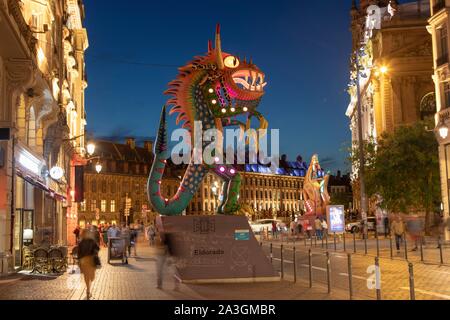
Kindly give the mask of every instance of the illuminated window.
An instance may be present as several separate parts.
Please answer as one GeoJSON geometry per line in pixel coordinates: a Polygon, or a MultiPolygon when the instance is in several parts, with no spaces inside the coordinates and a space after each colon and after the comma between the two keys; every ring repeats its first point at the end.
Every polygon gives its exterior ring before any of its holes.
{"type": "Polygon", "coordinates": [[[106,207],[107,201],[105,200],[101,200],[101,212],[106,212],[106,207]]]}
{"type": "Polygon", "coordinates": [[[80,203],[80,210],[81,212],[85,212],[86,210],[86,202],[84,199],[84,201],[80,203]]]}
{"type": "Polygon", "coordinates": [[[97,201],[95,200],[91,200],[91,212],[95,212],[97,208],[97,201]]]}
{"type": "Polygon", "coordinates": [[[116,211],[116,209],[115,200],[111,200],[110,207],[110,209],[111,213],[115,213],[116,211]]]}

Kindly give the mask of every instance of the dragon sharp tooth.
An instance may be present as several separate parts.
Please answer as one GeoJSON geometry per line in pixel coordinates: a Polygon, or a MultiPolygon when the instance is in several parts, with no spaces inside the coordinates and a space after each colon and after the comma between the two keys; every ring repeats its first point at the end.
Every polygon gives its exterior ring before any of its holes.
{"type": "Polygon", "coordinates": [[[254,86],[256,84],[257,78],[257,73],[255,71],[251,71],[252,82],[252,86],[254,86]]]}

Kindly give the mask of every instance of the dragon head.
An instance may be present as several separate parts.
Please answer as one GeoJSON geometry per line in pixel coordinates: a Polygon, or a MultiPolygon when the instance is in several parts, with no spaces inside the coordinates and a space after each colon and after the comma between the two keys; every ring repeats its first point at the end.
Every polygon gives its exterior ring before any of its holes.
{"type": "Polygon", "coordinates": [[[173,106],[171,114],[178,113],[177,124],[184,122],[183,127],[192,130],[192,125],[197,118],[196,111],[193,105],[195,96],[200,92],[215,119],[231,120],[234,116],[246,115],[250,118],[256,115],[262,123],[261,128],[267,129],[267,122],[256,110],[264,94],[264,89],[267,84],[265,80],[265,75],[253,62],[222,51],[220,31],[220,26],[218,25],[216,31],[215,49],[209,40],[207,55],[195,57],[193,61],[179,69],[180,73],[175,81],[169,83],[169,90],[164,93],[173,96],[167,103],[173,106]]]}

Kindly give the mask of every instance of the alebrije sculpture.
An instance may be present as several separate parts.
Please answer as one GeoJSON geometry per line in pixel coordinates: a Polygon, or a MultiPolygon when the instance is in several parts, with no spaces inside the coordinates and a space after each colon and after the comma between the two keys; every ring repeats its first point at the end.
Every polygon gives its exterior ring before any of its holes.
{"type": "MultiPolygon", "coordinates": [[[[260,120],[260,129],[267,129],[268,123],[261,114],[256,111],[263,96],[266,83],[264,74],[252,61],[242,60],[237,56],[222,52],[220,30],[219,24],[216,30],[215,48],[212,47],[212,41],[208,42],[208,53],[204,56],[195,57],[193,61],[180,69],[177,79],[169,84],[169,89],[164,93],[172,97],[166,104],[171,107],[170,114],[178,114],[176,124],[190,131],[192,139],[192,149],[194,149],[196,133],[195,122],[200,122],[203,130],[216,129],[221,132],[227,127],[238,126],[244,130],[249,130],[252,116],[260,120]],[[245,124],[236,120],[235,116],[248,116],[245,124]]],[[[173,216],[181,215],[188,206],[208,172],[213,172],[223,180],[222,201],[218,209],[219,214],[231,215],[239,211],[239,194],[241,183],[241,176],[234,165],[219,164],[222,155],[214,155],[217,160],[215,164],[197,164],[192,158],[175,196],[171,199],[164,198],[161,193],[161,185],[166,165],[170,155],[168,144],[168,137],[166,115],[166,106],[163,106],[159,130],[155,146],[155,157],[148,183],[148,194],[150,202],[159,214],[173,216]]],[[[204,141],[202,146],[204,150],[210,143],[204,141]]]]}

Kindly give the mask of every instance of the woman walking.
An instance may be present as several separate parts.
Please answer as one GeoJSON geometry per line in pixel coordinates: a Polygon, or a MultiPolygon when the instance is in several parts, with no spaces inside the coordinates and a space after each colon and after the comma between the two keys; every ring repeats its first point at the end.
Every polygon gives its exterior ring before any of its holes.
{"type": "Polygon", "coordinates": [[[89,231],[83,230],[81,237],[81,241],[78,247],[78,254],[81,273],[84,275],[84,279],[86,284],[86,298],[88,301],[91,297],[91,284],[95,278],[95,274],[97,266],[99,247],[97,243],[90,235],[89,231]]]}

